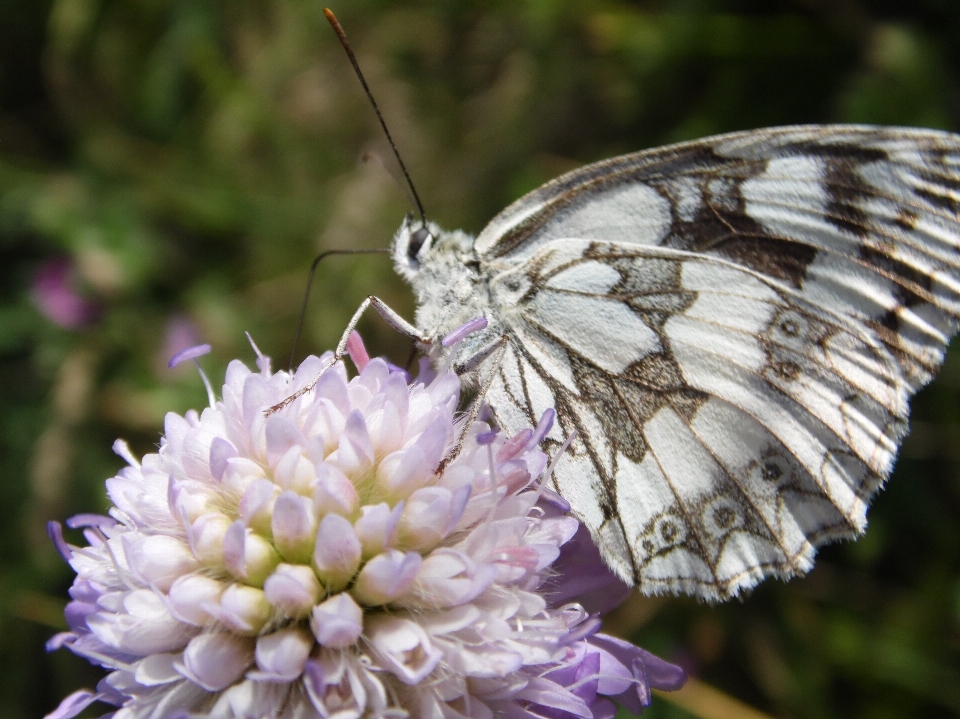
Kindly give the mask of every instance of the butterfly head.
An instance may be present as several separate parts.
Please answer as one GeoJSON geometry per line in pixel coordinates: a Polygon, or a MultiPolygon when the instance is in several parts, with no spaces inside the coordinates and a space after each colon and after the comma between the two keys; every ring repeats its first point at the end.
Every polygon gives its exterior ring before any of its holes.
{"type": "Polygon", "coordinates": [[[410,280],[419,270],[423,260],[429,253],[437,237],[441,234],[441,230],[433,223],[428,222],[425,224],[411,214],[408,214],[401,225],[394,238],[392,249],[393,258],[399,273],[410,280]]]}
{"type": "Polygon", "coordinates": [[[391,251],[397,271],[407,280],[413,282],[429,257],[434,254],[451,251],[455,255],[462,251],[470,251],[471,244],[466,236],[459,232],[444,232],[436,224],[429,221],[425,224],[410,213],[404,220],[394,238],[391,251]],[[466,238],[467,242],[462,241],[466,238]]]}

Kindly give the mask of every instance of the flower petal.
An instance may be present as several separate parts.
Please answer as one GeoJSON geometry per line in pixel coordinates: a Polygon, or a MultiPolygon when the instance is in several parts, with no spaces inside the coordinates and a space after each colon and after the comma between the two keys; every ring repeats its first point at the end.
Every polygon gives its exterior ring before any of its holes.
{"type": "Polygon", "coordinates": [[[471,601],[492,584],[497,577],[498,570],[495,565],[486,563],[476,564],[466,555],[449,548],[442,548],[433,551],[423,562],[416,580],[416,589],[418,597],[429,606],[440,607],[455,607],[471,601]]]}
{"type": "Polygon", "coordinates": [[[176,663],[180,658],[180,654],[166,653],[150,655],[136,663],[135,677],[137,683],[143,686],[158,686],[182,680],[182,676],[176,669],[176,663]]]}
{"type": "Polygon", "coordinates": [[[432,645],[428,636],[419,625],[412,621],[394,617],[376,616],[368,619],[366,631],[367,639],[379,661],[379,665],[392,673],[405,684],[412,685],[419,683],[435,668],[443,656],[442,652],[432,645]]]}
{"type": "Polygon", "coordinates": [[[92,692],[88,690],[78,690],[64,698],[56,709],[52,712],[46,715],[43,719],[71,719],[81,713],[86,707],[100,699],[101,695],[92,692]]]}
{"type": "Polygon", "coordinates": [[[171,587],[168,594],[170,607],[175,615],[181,620],[197,626],[204,626],[210,619],[210,614],[203,606],[217,603],[224,588],[222,583],[209,577],[197,574],[180,577],[171,587]]]}
{"type": "Polygon", "coordinates": [[[160,591],[166,592],[176,579],[197,569],[200,565],[184,541],[174,537],[163,535],[133,535],[128,533],[123,535],[124,550],[130,569],[146,583],[156,587],[160,591]]]}
{"type": "Polygon", "coordinates": [[[208,691],[221,691],[240,679],[254,660],[254,639],[225,632],[201,634],[190,641],[184,652],[182,662],[178,667],[181,674],[208,691]]]}
{"type": "Polygon", "coordinates": [[[255,657],[259,673],[250,673],[250,677],[264,680],[289,682],[299,677],[303,670],[314,644],[314,638],[305,629],[298,627],[290,627],[259,637],[256,642],[255,657]]]}
{"type": "Polygon", "coordinates": [[[234,457],[238,456],[238,451],[230,442],[222,437],[217,436],[211,442],[208,461],[212,477],[217,480],[221,479],[226,468],[228,460],[234,457]]]}

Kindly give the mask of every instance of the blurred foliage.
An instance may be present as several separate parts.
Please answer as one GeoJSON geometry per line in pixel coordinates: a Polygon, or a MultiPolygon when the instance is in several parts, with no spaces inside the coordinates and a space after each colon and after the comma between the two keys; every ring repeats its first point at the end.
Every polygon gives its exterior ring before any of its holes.
{"type": "MultiPolygon", "coordinates": [[[[321,248],[384,247],[408,207],[372,112],[315,0],[0,0],[0,563],[0,718],[40,717],[72,689],[96,681],[96,672],[65,652],[45,655],[42,642],[57,629],[70,575],[43,535],[44,521],[104,507],[103,481],[121,466],[109,447],[119,435],[143,453],[158,441],[164,413],[205,403],[195,372],[164,369],[170,352],[192,336],[215,346],[205,366],[215,380],[235,355],[252,360],[244,329],[281,365],[290,348],[307,267],[321,248]],[[39,313],[29,291],[35,271],[54,257],[72,261],[78,291],[100,308],[97,320],[75,331],[56,326],[39,313]]],[[[353,0],[336,7],[433,219],[475,232],[506,203],[564,170],[607,156],[710,133],[776,124],[853,121],[960,129],[960,5],[952,0],[626,1],[353,0]]],[[[874,504],[869,531],[860,542],[825,548],[812,575],[786,584],[771,581],[741,600],[711,608],[686,599],[634,599],[609,620],[613,628],[686,665],[705,682],[770,715],[802,718],[956,717],[960,710],[960,361],[955,350],[939,379],[916,399],[913,430],[891,483],[874,504]]],[[[301,351],[330,349],[361,298],[374,291],[409,318],[414,305],[383,256],[330,259],[320,268],[301,351]]],[[[410,345],[372,318],[360,325],[371,349],[403,362],[410,345]]],[[[691,716],[659,698],[648,717],[691,716]]]]}

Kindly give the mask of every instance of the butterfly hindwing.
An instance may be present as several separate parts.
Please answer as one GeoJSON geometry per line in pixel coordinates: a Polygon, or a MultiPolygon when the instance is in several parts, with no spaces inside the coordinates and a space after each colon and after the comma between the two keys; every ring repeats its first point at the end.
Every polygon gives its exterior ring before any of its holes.
{"type": "MultiPolygon", "coordinates": [[[[816,541],[853,534],[863,528],[867,503],[892,464],[897,442],[904,432],[907,406],[897,363],[887,348],[856,323],[807,303],[800,293],[726,261],[674,250],[581,240],[554,240],[514,271],[526,273],[524,297],[511,309],[502,312],[512,347],[492,383],[489,401],[506,429],[525,427],[553,400],[563,432],[577,431],[578,438],[554,472],[554,485],[593,531],[611,564],[646,591],[683,591],[713,598],[725,597],[771,573],[786,576],[809,569],[816,541]],[[589,345],[591,319],[615,337],[589,345]]],[[[495,297],[499,283],[516,284],[506,275],[491,282],[495,297]]]]}

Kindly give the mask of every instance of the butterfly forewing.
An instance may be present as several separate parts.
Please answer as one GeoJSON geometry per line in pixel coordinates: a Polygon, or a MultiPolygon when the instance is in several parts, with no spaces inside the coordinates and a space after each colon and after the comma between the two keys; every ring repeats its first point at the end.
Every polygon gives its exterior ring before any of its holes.
{"type": "Polygon", "coordinates": [[[960,136],[932,131],[840,126],[771,129],[718,137],[607,160],[566,175],[516,202],[492,221],[475,242],[481,277],[489,289],[491,309],[510,345],[499,363],[487,369],[488,399],[497,419],[509,432],[530,425],[546,407],[556,407],[560,421],[551,440],[577,429],[570,455],[557,465],[553,483],[596,537],[609,564],[647,593],[676,591],[723,599],[771,574],[785,577],[810,569],[816,544],[863,531],[868,502],[891,470],[898,443],[905,433],[909,396],[932,377],[957,326],[960,309],[960,136]]]}

